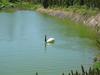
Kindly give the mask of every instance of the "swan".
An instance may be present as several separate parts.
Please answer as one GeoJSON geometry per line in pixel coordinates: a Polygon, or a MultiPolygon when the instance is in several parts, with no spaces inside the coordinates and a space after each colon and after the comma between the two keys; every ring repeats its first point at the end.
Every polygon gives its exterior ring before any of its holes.
{"type": "Polygon", "coordinates": [[[45,37],[45,42],[48,43],[54,43],[55,42],[55,38],[48,38],[48,40],[46,34],[45,37]]]}

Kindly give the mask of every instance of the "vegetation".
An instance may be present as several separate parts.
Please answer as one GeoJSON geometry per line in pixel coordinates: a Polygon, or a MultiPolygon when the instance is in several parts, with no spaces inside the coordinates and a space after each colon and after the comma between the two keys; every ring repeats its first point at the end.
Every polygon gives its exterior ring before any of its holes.
{"type": "Polygon", "coordinates": [[[64,10],[76,12],[77,14],[77,12],[81,14],[87,14],[92,15],[97,14],[100,8],[100,0],[0,0],[0,9],[12,7],[15,7],[23,9],[36,9],[38,6],[43,5],[44,8],[49,8],[47,7],[52,8],[57,8],[55,9],[59,8],[60,10],[60,8],[64,10]]]}
{"type": "MultiPolygon", "coordinates": [[[[71,71],[72,72],[67,75],[100,75],[100,69],[96,68],[97,69],[93,69],[90,67],[88,71],[85,71],[84,67],[82,65],[81,68],[82,72],[81,73],[77,71],[75,73],[72,69],[71,71]]],[[[39,75],[37,71],[36,74],[37,75],[39,75]]],[[[65,73],[62,73],[62,75],[65,75],[65,73]]]]}
{"type": "MultiPolygon", "coordinates": [[[[77,71],[74,73],[72,69],[71,71],[72,72],[67,75],[100,75],[100,69],[96,68],[97,69],[93,69],[90,67],[88,71],[85,71],[84,67],[82,65],[81,68],[82,72],[81,73],[77,71]]],[[[61,74],[64,75],[64,74],[65,73],[61,74]]]]}
{"type": "Polygon", "coordinates": [[[49,5],[48,0],[44,0],[43,3],[44,8],[48,8],[49,5]]]}
{"type": "Polygon", "coordinates": [[[25,2],[36,3],[34,4],[38,3],[43,4],[44,8],[51,7],[57,7],[55,6],[66,7],[67,8],[71,6],[84,6],[88,9],[89,8],[93,8],[93,9],[97,8],[100,9],[100,0],[0,0],[0,3],[5,3],[9,2],[13,3],[20,2],[20,3],[25,2]]]}
{"type": "Polygon", "coordinates": [[[12,8],[14,10],[19,9],[23,9],[28,10],[26,9],[30,10],[33,10],[38,8],[39,6],[40,8],[40,4],[37,4],[25,1],[26,0],[0,0],[0,8],[1,12],[2,10],[7,11],[11,10],[12,12],[12,8]],[[8,10],[8,8],[9,8],[9,9],[8,10]],[[6,9],[7,10],[5,10],[5,9],[6,9]]]}
{"type": "MultiPolygon", "coordinates": [[[[93,66],[95,68],[99,68],[100,70],[100,55],[99,54],[94,58],[94,62],[95,62],[93,66]]],[[[100,45],[100,44],[99,43],[99,45],[100,45]]]]}
{"type": "Polygon", "coordinates": [[[92,66],[95,68],[99,68],[100,70],[100,62],[94,62],[96,63],[92,66]]]}
{"type": "Polygon", "coordinates": [[[33,10],[38,8],[39,7],[41,6],[38,4],[34,4],[26,2],[22,2],[24,3],[15,3],[15,8],[20,9],[24,9],[33,10]]]}
{"type": "MultiPolygon", "coordinates": [[[[61,6],[59,7],[67,7],[67,8],[71,6],[86,6],[88,8],[99,8],[100,10],[100,0],[27,0],[27,1],[35,3],[33,2],[38,3],[39,3],[43,4],[44,8],[46,5],[46,9],[49,5],[49,7],[61,6]]],[[[23,1],[24,1],[25,0],[23,0],[23,1]]]]}

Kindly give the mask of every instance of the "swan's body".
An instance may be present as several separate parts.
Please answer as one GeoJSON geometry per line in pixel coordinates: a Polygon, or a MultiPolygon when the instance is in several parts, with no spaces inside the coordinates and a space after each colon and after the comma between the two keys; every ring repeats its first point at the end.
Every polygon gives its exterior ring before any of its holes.
{"type": "Polygon", "coordinates": [[[55,39],[53,38],[48,38],[48,40],[46,34],[45,37],[45,43],[54,43],[55,41],[55,39]]]}
{"type": "Polygon", "coordinates": [[[54,43],[55,39],[54,38],[50,38],[45,42],[50,43],[54,43]]]}

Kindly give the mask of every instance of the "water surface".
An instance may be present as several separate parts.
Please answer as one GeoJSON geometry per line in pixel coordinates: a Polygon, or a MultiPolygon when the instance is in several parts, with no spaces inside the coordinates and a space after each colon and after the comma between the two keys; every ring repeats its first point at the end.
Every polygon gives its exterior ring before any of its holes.
{"type": "Polygon", "coordinates": [[[35,72],[39,72],[39,75],[61,75],[62,72],[66,72],[66,73],[72,69],[75,70],[80,70],[81,63],[86,68],[87,68],[93,64],[93,57],[99,52],[97,49],[93,44],[94,44],[94,40],[87,35],[93,35],[91,31],[87,31],[86,28],[82,27],[78,27],[79,29],[77,30],[77,26],[73,25],[70,25],[70,23],[61,21],[49,16],[43,15],[36,12],[28,11],[17,11],[19,12],[11,13],[0,13],[0,75],[35,75],[35,72]],[[55,38],[56,39],[54,44],[45,48],[44,43],[44,35],[46,34],[48,38],[51,37],[55,38]]]}

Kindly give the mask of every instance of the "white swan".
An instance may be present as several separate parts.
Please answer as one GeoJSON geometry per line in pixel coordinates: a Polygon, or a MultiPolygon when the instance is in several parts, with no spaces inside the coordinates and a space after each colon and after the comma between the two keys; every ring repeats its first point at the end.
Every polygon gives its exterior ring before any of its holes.
{"type": "Polygon", "coordinates": [[[45,42],[48,43],[54,43],[55,42],[55,38],[48,38],[48,40],[46,34],[45,37],[45,42]]]}

